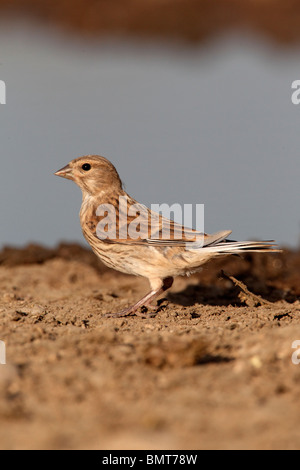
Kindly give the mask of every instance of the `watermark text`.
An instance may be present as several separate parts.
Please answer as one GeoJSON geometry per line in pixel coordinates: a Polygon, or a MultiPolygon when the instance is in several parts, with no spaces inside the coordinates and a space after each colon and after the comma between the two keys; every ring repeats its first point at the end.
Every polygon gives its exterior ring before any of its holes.
{"type": "Polygon", "coordinates": [[[4,81],[2,80],[0,80],[0,104],[6,104],[6,85],[4,81]]]}
{"type": "Polygon", "coordinates": [[[292,355],[292,363],[295,365],[299,365],[300,363],[300,340],[295,340],[292,344],[292,349],[296,349],[296,350],[292,355]]]}
{"type": "Polygon", "coordinates": [[[6,363],[6,346],[4,342],[0,340],[0,365],[5,365],[6,363]]]}
{"type": "Polygon", "coordinates": [[[300,103],[300,80],[295,80],[294,82],[293,80],[292,86],[291,86],[293,90],[295,90],[292,94],[291,99],[293,104],[295,105],[299,105],[300,103]]]}
{"type": "Polygon", "coordinates": [[[113,240],[147,241],[150,243],[156,243],[160,241],[168,242],[168,245],[178,241],[185,245],[186,249],[194,249],[202,247],[204,242],[204,204],[186,204],[182,205],[175,203],[171,205],[165,204],[152,204],[150,209],[139,203],[130,204],[130,202],[126,196],[120,196],[117,205],[107,203],[99,205],[96,212],[99,221],[96,228],[97,237],[101,240],[113,240]],[[195,230],[187,227],[197,226],[195,230]]]}

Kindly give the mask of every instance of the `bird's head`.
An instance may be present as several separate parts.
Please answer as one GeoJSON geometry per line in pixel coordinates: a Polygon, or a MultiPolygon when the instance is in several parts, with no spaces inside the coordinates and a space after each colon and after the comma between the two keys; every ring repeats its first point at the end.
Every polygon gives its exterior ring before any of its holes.
{"type": "Polygon", "coordinates": [[[96,195],[107,190],[113,190],[120,191],[122,188],[122,183],[116,169],[110,161],[103,157],[94,155],[90,155],[82,157],[73,160],[66,166],[55,173],[55,175],[74,181],[83,191],[92,195],[96,195]]]}

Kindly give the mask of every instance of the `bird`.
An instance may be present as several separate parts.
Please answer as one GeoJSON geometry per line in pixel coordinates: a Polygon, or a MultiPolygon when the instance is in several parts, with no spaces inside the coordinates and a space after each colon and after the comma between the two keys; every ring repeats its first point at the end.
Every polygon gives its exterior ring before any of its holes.
{"type": "Polygon", "coordinates": [[[124,317],[132,315],[142,315],[140,307],[146,307],[146,311],[150,310],[154,300],[170,288],[176,276],[188,275],[200,271],[205,263],[211,259],[220,256],[253,252],[279,252],[274,241],[234,241],[227,239],[233,231],[225,230],[212,234],[204,233],[177,223],[146,207],[127,194],[115,166],[107,158],[96,155],[86,155],[73,160],[54,174],[58,176],[75,182],[82,191],[82,203],[80,211],[80,221],[83,234],[93,251],[105,265],[121,272],[147,278],[150,284],[150,291],[133,305],[126,308],[117,313],[109,312],[105,315],[109,317],[124,317]]]}

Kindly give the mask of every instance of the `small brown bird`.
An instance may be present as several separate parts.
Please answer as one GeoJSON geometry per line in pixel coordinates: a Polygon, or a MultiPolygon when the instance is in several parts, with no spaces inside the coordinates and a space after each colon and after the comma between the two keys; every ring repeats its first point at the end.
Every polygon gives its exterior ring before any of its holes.
{"type": "Polygon", "coordinates": [[[86,239],[103,263],[112,268],[125,273],[146,277],[150,281],[151,291],[134,305],[118,313],[109,313],[108,316],[124,316],[136,314],[141,306],[149,307],[156,298],[172,286],[174,277],[180,275],[187,275],[199,271],[202,265],[212,258],[217,256],[249,252],[277,252],[273,242],[265,242],[249,241],[239,242],[226,240],[232,231],[223,231],[210,235],[186,228],[148,209],[133,199],[124,191],[122,183],[116,170],[112,163],[104,157],[90,155],[75,159],[66,166],[54,174],[73,181],[82,189],[83,199],[80,214],[81,228],[86,239]]]}

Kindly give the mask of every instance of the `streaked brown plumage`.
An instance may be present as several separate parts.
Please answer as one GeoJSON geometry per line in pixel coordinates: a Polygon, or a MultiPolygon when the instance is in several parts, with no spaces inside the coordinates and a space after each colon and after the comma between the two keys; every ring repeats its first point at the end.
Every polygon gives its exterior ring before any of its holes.
{"type": "Polygon", "coordinates": [[[116,314],[107,314],[111,316],[124,316],[137,313],[140,306],[149,306],[153,300],[166,290],[172,286],[174,276],[189,274],[198,271],[203,264],[214,256],[257,251],[276,251],[273,243],[249,241],[245,242],[234,242],[226,240],[232,231],[223,231],[212,235],[202,234],[194,230],[185,228],[141,206],[140,217],[140,227],[144,228],[143,236],[136,238],[129,237],[128,226],[137,217],[128,215],[126,220],[127,211],[132,205],[139,204],[124,191],[119,175],[112,163],[103,157],[89,155],[74,160],[54,174],[74,181],[82,190],[83,197],[80,215],[81,226],[85,237],[93,250],[106,265],[122,272],[145,277],[150,281],[151,291],[136,304],[116,314]],[[116,211],[116,235],[106,240],[101,240],[97,234],[97,227],[105,215],[97,215],[98,207],[107,204],[112,204],[116,211]],[[186,244],[191,241],[191,236],[195,242],[198,237],[202,237],[204,246],[186,250],[186,244]],[[161,238],[166,226],[170,226],[170,236],[166,239],[161,238]],[[127,198],[127,208],[119,204],[119,197],[127,198]],[[152,226],[148,223],[152,215],[152,226]]]}

